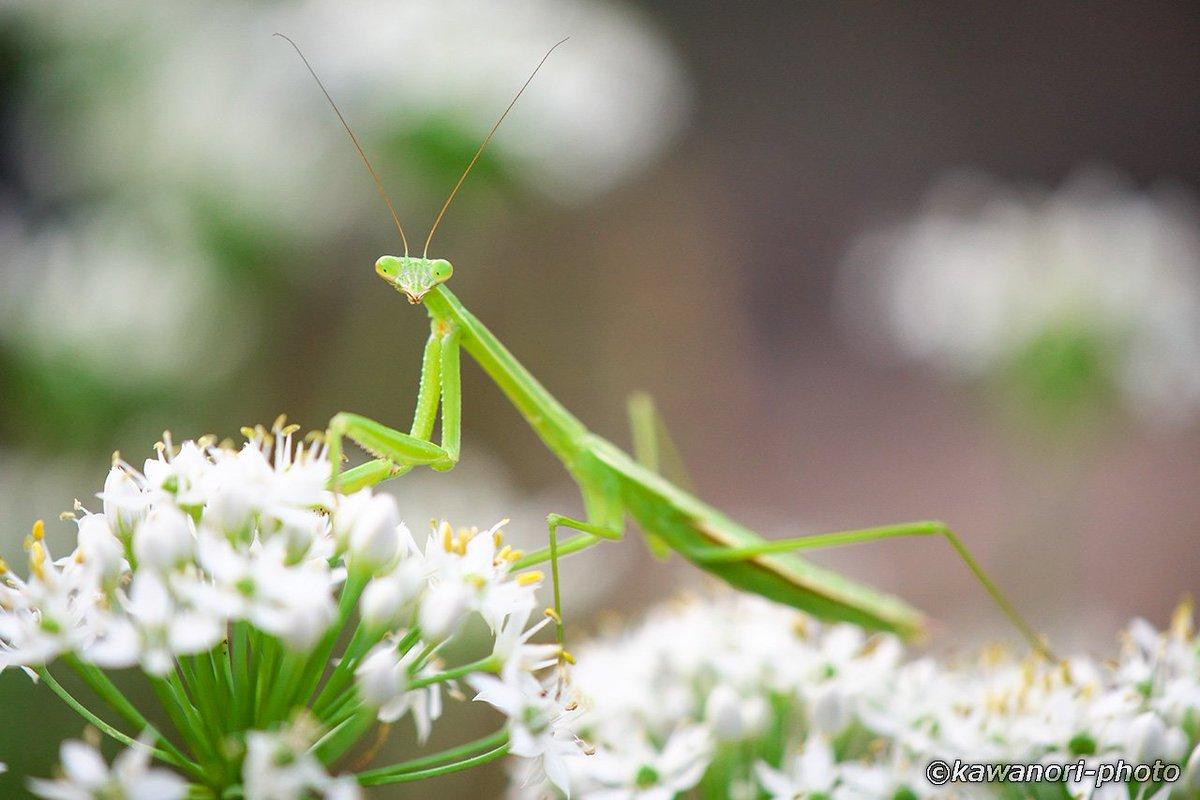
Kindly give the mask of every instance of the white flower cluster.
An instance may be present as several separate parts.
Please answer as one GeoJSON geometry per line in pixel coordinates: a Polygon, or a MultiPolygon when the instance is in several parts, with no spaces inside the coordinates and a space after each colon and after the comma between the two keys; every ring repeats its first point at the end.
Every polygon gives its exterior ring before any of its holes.
{"type": "MultiPolygon", "coordinates": [[[[308,650],[334,621],[334,592],[346,573],[330,566],[347,548],[334,537],[338,513],[327,513],[334,498],[325,488],[331,469],[320,444],[293,449],[290,429],[283,429],[278,447],[272,447],[273,437],[261,431],[239,451],[190,440],[176,449],[167,438],[140,473],[122,461],[114,464],[104,483],[102,514],[76,508],[77,544],[71,553],[53,558],[40,522],[26,543],[31,575],[24,581],[5,567],[0,584],[0,667],[45,665],[67,652],[104,669],[140,665],[150,675],[162,676],[174,669],[174,658],[209,651],[225,638],[227,623],[244,620],[299,650],[308,650]]],[[[399,545],[398,531],[388,533],[399,545]]]]}
{"type": "Polygon", "coordinates": [[[1084,366],[1097,371],[1139,411],[1173,416],[1193,409],[1200,401],[1200,221],[1194,200],[1180,190],[1167,188],[1151,193],[1136,193],[1105,172],[1083,172],[1055,193],[1018,190],[975,175],[952,174],[936,185],[912,220],[864,235],[851,250],[845,273],[847,318],[855,336],[881,334],[904,356],[925,362],[953,376],[975,377],[1006,369],[1022,358],[1066,356],[1076,370],[1084,358],[1097,361],[1084,366]]]}
{"type": "MultiPolygon", "coordinates": [[[[846,625],[825,626],[791,610],[752,597],[733,598],[676,604],[657,610],[632,630],[603,637],[580,649],[580,665],[572,675],[585,706],[574,727],[597,752],[567,759],[571,797],[605,800],[665,800],[694,789],[706,797],[853,800],[1000,795],[996,787],[934,787],[925,780],[924,769],[932,758],[976,762],[1113,763],[1120,757],[1133,764],[1163,761],[1185,767],[1172,796],[1192,796],[1200,790],[1200,655],[1188,608],[1181,609],[1168,631],[1160,633],[1140,619],[1129,626],[1118,661],[1101,663],[1082,656],[1054,664],[990,651],[966,664],[906,659],[899,640],[846,625]]],[[[1087,782],[1062,786],[1071,798],[1132,797],[1123,783],[1096,790],[1087,782]]],[[[1136,797],[1148,797],[1161,787],[1143,785],[1136,797]]],[[[512,790],[516,797],[535,796],[523,787],[512,790]]]]}
{"type": "MultiPolygon", "coordinates": [[[[531,641],[553,616],[533,622],[542,573],[512,570],[521,554],[503,543],[501,528],[455,530],[446,522],[435,523],[424,550],[417,548],[392,498],[366,489],[347,495],[328,490],[332,466],[319,437],[304,445],[292,442],[296,429],[281,417],[272,429],[246,429],[242,448],[207,438],[174,446],[168,434],[140,471],[116,458],[99,496],[104,510],[92,514],[76,503],[77,546],[65,556],[54,556],[40,520],[26,543],[31,574],[24,580],[0,561],[0,668],[19,667],[47,684],[95,725],[98,720],[49,675],[48,666],[62,657],[123,719],[144,728],[146,721],[101,671],[137,666],[150,677],[187,753],[156,732],[117,761],[110,776],[95,753],[64,745],[64,782],[95,787],[70,796],[89,796],[130,774],[160,782],[161,770],[144,773],[150,752],[220,791],[239,783],[247,798],[300,798],[310,791],[343,798],[356,778],[333,780],[324,770],[378,720],[388,724],[411,712],[422,743],[442,711],[441,688],[463,678],[513,719],[496,745],[540,761],[565,786],[560,760],[581,743],[564,728],[566,716],[549,712],[560,696],[545,689],[537,675],[561,662],[561,647],[531,641]],[[492,632],[488,654],[460,666],[445,666],[440,653],[471,616],[479,616],[492,632]],[[334,653],[342,631],[353,631],[342,653],[334,653]],[[294,766],[289,774],[270,773],[270,764],[294,766]],[[547,716],[532,717],[525,696],[547,716]]],[[[385,767],[372,771],[372,782],[385,783],[404,771],[385,767]]],[[[40,782],[38,791],[53,797],[55,783],[40,782]]],[[[128,744],[130,735],[105,731],[128,744]]]]}

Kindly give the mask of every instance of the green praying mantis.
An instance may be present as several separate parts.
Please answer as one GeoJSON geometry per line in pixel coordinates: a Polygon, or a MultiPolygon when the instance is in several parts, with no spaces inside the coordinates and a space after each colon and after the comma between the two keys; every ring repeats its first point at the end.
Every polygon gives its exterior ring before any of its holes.
{"type": "Polygon", "coordinates": [[[407,433],[360,415],[345,412],[334,415],[326,432],[333,472],[330,485],[345,493],[392,479],[420,465],[447,472],[460,458],[461,422],[460,353],[465,350],[485,372],[569,473],[581,492],[586,519],[548,514],[549,547],[516,559],[513,570],[551,562],[555,621],[560,645],[563,637],[558,560],[603,541],[622,539],[626,518],[632,518],[649,539],[652,550],[663,555],[671,550],[733,586],[829,620],[843,621],[912,638],[924,631],[924,616],[905,602],[802,560],[793,553],[896,538],[932,536],[943,537],[1036,652],[1049,655],[1046,647],[950,528],[938,521],[922,521],[768,541],[665,478],[658,469],[659,429],[657,413],[647,396],[635,396],[630,406],[636,457],[589,430],[558,401],[463,304],[446,286],[454,271],[448,260],[427,258],[432,237],[470,171],[510,111],[559,43],[547,51],[484,139],[437,214],[420,257],[410,257],[407,239],[394,207],[355,134],[299,47],[288,37],[278,34],[294,47],[344,127],[390,213],[404,247],[404,256],[385,255],[375,262],[376,274],[415,305],[423,305],[431,320],[431,332],[425,346],[414,418],[407,433]],[[342,471],[343,440],[349,438],[375,458],[349,470],[342,471]],[[440,405],[440,445],[431,441],[440,405]],[[558,541],[558,528],[577,531],[570,539],[558,541]]]}

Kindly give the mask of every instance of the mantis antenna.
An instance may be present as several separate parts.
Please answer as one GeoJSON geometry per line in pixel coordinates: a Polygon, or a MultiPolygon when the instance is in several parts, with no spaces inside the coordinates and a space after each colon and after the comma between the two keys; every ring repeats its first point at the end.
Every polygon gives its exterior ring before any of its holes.
{"type": "Polygon", "coordinates": [[[314,69],[297,44],[289,37],[281,33],[273,34],[287,41],[296,51],[319,87],[345,129],[358,153],[373,179],[378,192],[384,201],[402,240],[406,258],[409,250],[406,237],[394,207],[386,191],[378,174],[370,162],[356,136],[338,107],[320,79],[314,69]]]}
{"type": "Polygon", "coordinates": [[[553,51],[570,38],[566,37],[555,44],[547,51],[501,115],[476,151],[437,215],[425,242],[422,258],[427,257],[429,246],[434,234],[447,210],[483,151],[490,142],[497,130],[553,51]]]}

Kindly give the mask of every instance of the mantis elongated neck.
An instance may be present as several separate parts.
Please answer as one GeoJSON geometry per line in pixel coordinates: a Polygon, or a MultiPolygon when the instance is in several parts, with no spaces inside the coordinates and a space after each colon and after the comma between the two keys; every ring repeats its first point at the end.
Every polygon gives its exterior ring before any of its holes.
{"type": "Polygon", "coordinates": [[[423,300],[430,316],[456,324],[461,332],[461,345],[474,359],[504,393],[546,445],[569,467],[582,438],[587,432],[586,427],[552,396],[549,392],[471,312],[467,310],[452,292],[443,283],[431,290],[423,300]]]}

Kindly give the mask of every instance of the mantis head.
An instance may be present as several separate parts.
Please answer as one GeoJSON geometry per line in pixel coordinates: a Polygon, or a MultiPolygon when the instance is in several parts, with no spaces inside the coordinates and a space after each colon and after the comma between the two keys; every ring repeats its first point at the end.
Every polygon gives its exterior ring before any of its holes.
{"type": "Polygon", "coordinates": [[[448,280],[454,271],[452,265],[444,259],[433,259],[384,255],[377,260],[375,266],[377,274],[398,291],[404,294],[412,304],[419,304],[426,294],[436,286],[448,280]]]}

